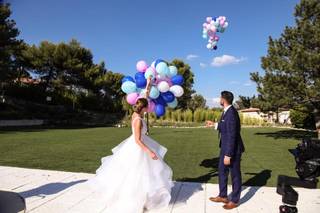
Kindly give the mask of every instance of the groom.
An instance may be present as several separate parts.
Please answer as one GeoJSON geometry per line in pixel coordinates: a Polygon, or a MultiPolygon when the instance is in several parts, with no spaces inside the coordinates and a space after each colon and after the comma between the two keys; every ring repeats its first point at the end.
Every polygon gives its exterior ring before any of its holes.
{"type": "Polygon", "coordinates": [[[219,190],[220,192],[218,196],[209,198],[212,202],[221,202],[226,204],[222,207],[225,209],[231,209],[235,208],[239,205],[241,189],[242,184],[240,166],[241,156],[244,151],[244,147],[242,139],[240,133],[241,126],[240,125],[240,119],[237,111],[232,105],[234,97],[232,93],[228,91],[221,91],[220,103],[223,108],[223,112],[221,117],[219,123],[216,123],[215,127],[219,132],[220,146],[220,156],[218,172],[219,174],[219,190]],[[231,172],[232,186],[232,192],[229,201],[227,190],[229,171],[231,172]]]}

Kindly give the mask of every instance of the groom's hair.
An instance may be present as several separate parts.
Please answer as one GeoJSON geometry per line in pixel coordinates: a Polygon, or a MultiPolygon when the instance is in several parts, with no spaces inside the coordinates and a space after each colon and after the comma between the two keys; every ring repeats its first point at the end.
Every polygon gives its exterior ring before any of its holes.
{"type": "Polygon", "coordinates": [[[232,92],[228,91],[222,91],[221,93],[221,97],[226,100],[229,104],[232,104],[233,102],[234,96],[232,92]]]}

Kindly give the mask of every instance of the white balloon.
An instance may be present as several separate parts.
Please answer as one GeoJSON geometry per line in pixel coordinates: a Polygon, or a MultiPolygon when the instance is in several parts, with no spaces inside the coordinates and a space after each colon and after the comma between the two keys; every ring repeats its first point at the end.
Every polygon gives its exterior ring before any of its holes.
{"type": "Polygon", "coordinates": [[[173,93],[175,97],[181,97],[184,93],[184,92],[183,88],[179,85],[173,85],[175,86],[171,86],[169,90],[173,93]]]}
{"type": "Polygon", "coordinates": [[[155,68],[155,62],[154,60],[151,64],[151,67],[155,68]]]}
{"type": "Polygon", "coordinates": [[[170,87],[169,84],[165,81],[160,81],[162,82],[158,83],[157,87],[159,91],[163,93],[169,91],[170,87]]]}
{"type": "Polygon", "coordinates": [[[146,89],[141,89],[140,92],[138,91],[139,94],[143,96],[146,96],[146,89]]]}
{"type": "Polygon", "coordinates": [[[228,27],[228,22],[225,22],[223,27],[226,28],[228,27]]]}

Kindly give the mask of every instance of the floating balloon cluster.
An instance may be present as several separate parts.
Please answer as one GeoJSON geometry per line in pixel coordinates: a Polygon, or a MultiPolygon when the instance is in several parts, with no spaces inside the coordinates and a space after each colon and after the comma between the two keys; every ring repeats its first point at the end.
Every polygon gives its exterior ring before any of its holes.
{"type": "Polygon", "coordinates": [[[164,60],[158,59],[151,64],[149,67],[145,61],[138,61],[136,65],[136,69],[138,70],[133,79],[131,76],[127,76],[122,79],[122,83],[121,90],[127,94],[126,100],[130,105],[134,105],[139,98],[146,97],[146,91],[147,79],[151,77],[152,83],[149,93],[148,102],[149,100],[148,108],[148,112],[154,112],[159,117],[165,115],[165,107],[175,108],[178,104],[177,97],[181,97],[183,95],[184,91],[181,85],[182,85],[184,81],[183,76],[179,75],[176,66],[169,66],[164,60]]]}
{"type": "Polygon", "coordinates": [[[228,23],[225,16],[220,16],[218,17],[213,17],[215,18],[209,17],[207,17],[205,23],[203,23],[203,33],[202,37],[205,39],[209,39],[208,40],[207,48],[210,50],[216,50],[217,48],[217,44],[219,40],[219,36],[216,35],[218,32],[223,33],[228,26],[228,23]]]}

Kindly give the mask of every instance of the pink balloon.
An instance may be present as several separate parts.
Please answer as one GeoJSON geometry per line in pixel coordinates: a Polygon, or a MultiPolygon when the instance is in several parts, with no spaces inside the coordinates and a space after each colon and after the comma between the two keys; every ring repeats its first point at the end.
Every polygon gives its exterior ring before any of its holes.
{"type": "Polygon", "coordinates": [[[156,68],[153,66],[151,66],[152,69],[154,74],[158,73],[156,72],[156,68]]]}
{"type": "Polygon", "coordinates": [[[151,100],[149,100],[148,103],[148,112],[153,112],[155,108],[155,103],[151,100]]]}
{"type": "Polygon", "coordinates": [[[203,23],[203,27],[206,28],[207,27],[207,23],[203,23]]]}
{"type": "Polygon", "coordinates": [[[206,20],[209,24],[210,23],[212,19],[212,17],[207,17],[206,20]]]}
{"type": "Polygon", "coordinates": [[[126,98],[127,102],[131,105],[134,105],[136,102],[139,95],[138,93],[131,93],[129,94],[128,94],[126,98]]]}
{"type": "Polygon", "coordinates": [[[210,30],[214,33],[215,33],[217,29],[216,28],[215,26],[211,26],[210,30]]]}
{"type": "Polygon", "coordinates": [[[139,61],[138,61],[136,65],[136,69],[140,72],[145,72],[148,67],[147,63],[145,61],[141,60],[139,61]]]}
{"type": "Polygon", "coordinates": [[[215,41],[219,41],[219,36],[216,35],[214,38],[215,41]]]}
{"type": "Polygon", "coordinates": [[[220,26],[223,26],[225,22],[224,20],[220,20],[220,26]]]}
{"type": "Polygon", "coordinates": [[[214,38],[215,34],[216,33],[212,31],[208,31],[208,35],[211,39],[211,37],[214,38]]]}

